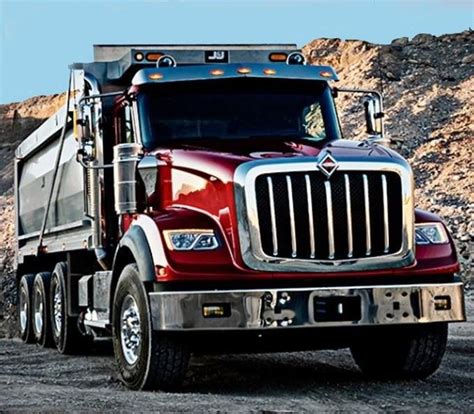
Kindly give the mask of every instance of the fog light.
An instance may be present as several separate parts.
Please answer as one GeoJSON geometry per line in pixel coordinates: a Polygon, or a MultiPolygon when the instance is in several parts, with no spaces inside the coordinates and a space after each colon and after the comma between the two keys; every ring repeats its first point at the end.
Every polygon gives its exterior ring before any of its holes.
{"type": "Polygon", "coordinates": [[[435,310],[439,311],[450,310],[451,308],[451,298],[448,296],[437,296],[435,297],[434,298],[434,304],[435,310]]]}
{"type": "Polygon", "coordinates": [[[226,303],[222,303],[220,304],[204,304],[202,310],[203,317],[208,318],[220,318],[229,317],[231,313],[230,310],[230,304],[226,303]]]}

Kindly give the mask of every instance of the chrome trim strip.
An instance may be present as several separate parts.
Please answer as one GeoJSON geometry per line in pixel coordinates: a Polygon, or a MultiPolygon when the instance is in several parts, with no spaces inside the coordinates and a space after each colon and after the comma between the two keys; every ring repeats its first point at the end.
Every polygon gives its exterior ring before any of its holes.
{"type": "Polygon", "coordinates": [[[389,228],[388,205],[388,199],[387,182],[386,177],[383,173],[381,176],[382,187],[383,201],[383,208],[384,230],[384,253],[388,253],[390,245],[389,236],[389,228]]]}
{"type": "Polygon", "coordinates": [[[286,175],[286,179],[288,194],[289,209],[290,223],[291,238],[292,252],[292,257],[297,257],[297,249],[296,232],[295,227],[294,206],[293,199],[292,182],[290,176],[286,175]]]}
{"type": "Polygon", "coordinates": [[[352,209],[351,205],[350,186],[350,180],[348,174],[344,174],[345,188],[346,209],[347,217],[348,245],[348,253],[347,257],[350,258],[353,256],[353,240],[352,217],[352,209]]]}
{"type": "Polygon", "coordinates": [[[363,174],[363,178],[364,200],[365,215],[366,231],[366,256],[370,256],[371,252],[371,230],[370,211],[369,190],[367,174],[363,174]]]}
{"type": "Polygon", "coordinates": [[[403,215],[402,222],[403,230],[401,248],[397,251],[389,254],[359,258],[348,258],[335,260],[287,258],[275,257],[264,252],[261,244],[255,188],[255,179],[262,174],[297,172],[307,173],[316,171],[318,158],[310,157],[287,158],[256,160],[246,162],[239,165],[236,169],[234,175],[234,191],[236,206],[240,248],[242,259],[246,266],[255,270],[274,272],[328,272],[361,271],[381,269],[392,269],[404,267],[413,264],[415,260],[414,229],[413,176],[411,169],[406,160],[395,154],[391,157],[376,157],[370,158],[349,156],[336,158],[339,164],[338,171],[343,172],[361,172],[376,171],[381,173],[388,172],[396,173],[400,177],[402,192],[400,196],[402,203],[403,215]]]}
{"type": "Polygon", "coordinates": [[[325,183],[325,189],[327,210],[328,230],[328,246],[329,252],[328,259],[334,259],[335,255],[334,227],[333,218],[332,196],[331,189],[331,185],[328,179],[325,183]]]}
{"type": "Polygon", "coordinates": [[[307,198],[308,215],[309,221],[309,226],[310,248],[310,258],[315,258],[315,238],[314,217],[313,204],[312,199],[311,186],[310,177],[306,173],[305,179],[307,198]]]}
{"type": "Polygon", "coordinates": [[[271,177],[267,177],[267,179],[269,195],[270,213],[271,217],[272,239],[273,247],[273,254],[274,256],[278,255],[278,240],[276,222],[275,207],[274,202],[273,183],[271,177]]]}
{"type": "Polygon", "coordinates": [[[248,290],[217,290],[195,291],[157,292],[149,293],[153,330],[216,330],[283,329],[358,326],[390,325],[464,321],[466,317],[462,283],[444,284],[394,285],[356,286],[305,288],[275,288],[248,290]],[[343,297],[360,298],[360,315],[356,312],[346,316],[348,320],[324,320],[325,312],[324,304],[326,298],[340,298],[337,308],[344,312],[343,297]],[[230,307],[230,314],[226,317],[207,318],[203,316],[203,304],[218,305],[225,303],[230,307]],[[450,297],[451,309],[435,309],[436,297],[440,296],[450,297]],[[322,313],[314,306],[317,299],[323,305],[322,313]],[[399,303],[395,309],[394,302],[399,303]],[[415,304],[413,297],[417,299],[415,304]]]}

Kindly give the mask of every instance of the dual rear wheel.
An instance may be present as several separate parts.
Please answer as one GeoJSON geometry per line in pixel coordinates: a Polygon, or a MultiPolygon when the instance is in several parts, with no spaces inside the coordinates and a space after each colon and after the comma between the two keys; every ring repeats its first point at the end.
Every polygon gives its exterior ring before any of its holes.
{"type": "Polygon", "coordinates": [[[52,346],[52,336],[49,316],[51,303],[49,295],[50,279],[50,274],[46,272],[42,272],[35,275],[29,274],[22,276],[19,286],[18,313],[20,336],[23,341],[27,343],[32,343],[36,342],[45,347],[52,346]]]}
{"type": "Polygon", "coordinates": [[[56,266],[53,272],[41,272],[35,275],[31,274],[23,275],[20,280],[19,288],[18,313],[20,336],[25,343],[37,343],[44,347],[50,347],[55,345],[59,352],[64,354],[71,353],[76,349],[81,340],[74,318],[67,317],[66,276],[67,264],[61,261],[56,266]]]}

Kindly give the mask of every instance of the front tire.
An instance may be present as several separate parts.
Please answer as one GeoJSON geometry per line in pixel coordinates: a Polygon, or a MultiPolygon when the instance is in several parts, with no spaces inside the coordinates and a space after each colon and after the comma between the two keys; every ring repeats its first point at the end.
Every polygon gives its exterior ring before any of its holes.
{"type": "Polygon", "coordinates": [[[121,379],[127,387],[135,390],[168,389],[180,384],[184,378],[189,360],[189,352],[186,346],[180,341],[165,333],[153,331],[147,292],[144,284],[140,279],[138,269],[134,263],[125,267],[119,279],[114,298],[113,311],[113,337],[114,351],[118,369],[121,379]]]}
{"type": "Polygon", "coordinates": [[[29,274],[21,276],[18,292],[18,310],[19,332],[21,340],[26,343],[35,343],[35,338],[33,329],[33,313],[32,311],[33,307],[32,302],[33,292],[34,274],[29,274]]]}
{"type": "Polygon", "coordinates": [[[423,379],[431,375],[438,369],[446,349],[448,330],[446,323],[437,323],[412,326],[397,326],[381,329],[375,328],[367,335],[361,336],[350,348],[355,361],[364,374],[373,377],[391,379],[423,379]]]}
{"type": "Polygon", "coordinates": [[[50,319],[49,317],[50,313],[50,308],[49,291],[51,274],[48,272],[41,272],[36,275],[33,284],[33,298],[32,302],[33,306],[33,326],[34,336],[36,340],[41,346],[46,347],[52,346],[53,342],[50,319]]]}

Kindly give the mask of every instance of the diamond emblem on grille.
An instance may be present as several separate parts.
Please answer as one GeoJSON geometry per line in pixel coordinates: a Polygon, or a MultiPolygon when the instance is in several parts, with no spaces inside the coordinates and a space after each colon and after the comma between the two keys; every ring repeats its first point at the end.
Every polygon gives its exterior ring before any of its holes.
{"type": "Polygon", "coordinates": [[[318,164],[317,166],[321,172],[322,171],[325,174],[327,178],[330,178],[333,173],[335,172],[338,167],[338,164],[336,160],[328,153],[322,159],[318,164]]]}

